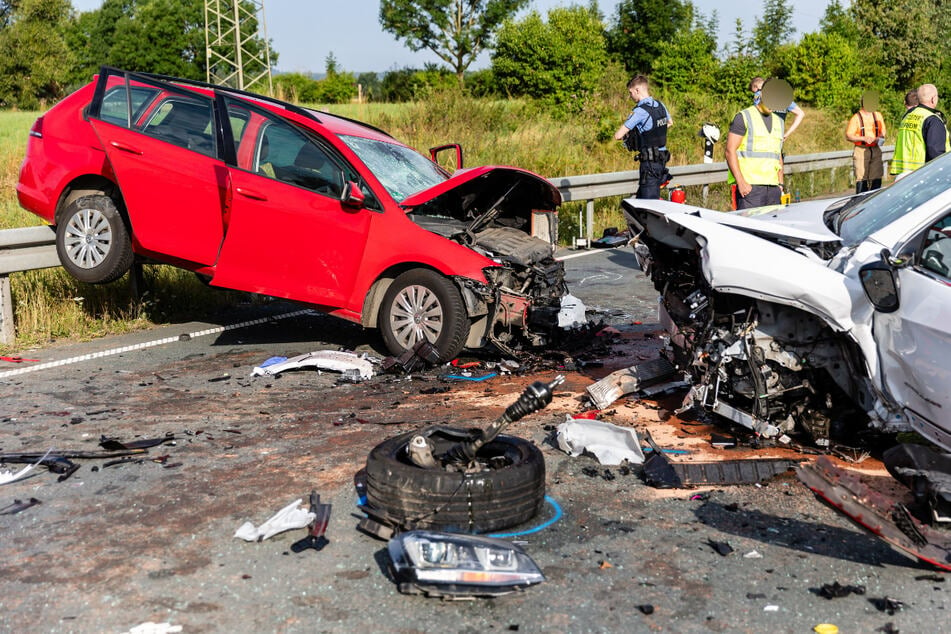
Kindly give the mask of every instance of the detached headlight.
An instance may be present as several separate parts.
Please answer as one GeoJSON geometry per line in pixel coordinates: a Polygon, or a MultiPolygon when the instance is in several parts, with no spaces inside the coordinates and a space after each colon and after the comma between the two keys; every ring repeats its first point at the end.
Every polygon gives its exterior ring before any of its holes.
{"type": "Polygon", "coordinates": [[[399,534],[389,542],[388,550],[400,591],[413,594],[422,593],[432,596],[455,597],[495,596],[512,592],[546,580],[533,560],[519,547],[504,540],[470,535],[417,530],[399,534]]]}

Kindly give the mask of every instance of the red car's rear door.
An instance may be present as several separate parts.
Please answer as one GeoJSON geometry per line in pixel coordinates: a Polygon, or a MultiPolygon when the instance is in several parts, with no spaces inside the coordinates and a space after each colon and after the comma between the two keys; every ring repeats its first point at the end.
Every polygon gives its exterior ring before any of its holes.
{"type": "Polygon", "coordinates": [[[357,210],[342,206],[340,196],[345,182],[356,177],[341,157],[312,133],[307,133],[277,116],[239,100],[227,97],[229,116],[249,121],[236,138],[238,167],[231,172],[232,193],[226,233],[212,281],[213,285],[288,298],[334,308],[344,308],[354,286],[375,212],[365,208],[357,210]]]}
{"type": "Polygon", "coordinates": [[[222,140],[216,130],[213,99],[205,95],[188,91],[164,82],[104,71],[88,115],[113,168],[132,224],[133,237],[139,248],[160,259],[179,260],[206,265],[214,264],[223,236],[222,216],[229,189],[227,166],[218,158],[222,140]],[[133,92],[152,88],[151,98],[143,103],[133,92]]]}

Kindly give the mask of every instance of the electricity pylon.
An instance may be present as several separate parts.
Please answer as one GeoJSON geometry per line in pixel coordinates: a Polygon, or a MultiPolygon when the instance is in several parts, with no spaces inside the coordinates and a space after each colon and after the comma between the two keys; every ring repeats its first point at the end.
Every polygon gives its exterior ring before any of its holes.
{"type": "Polygon", "coordinates": [[[266,79],[268,93],[273,92],[269,47],[266,28],[263,0],[204,0],[207,82],[232,87],[242,90],[266,79]]]}

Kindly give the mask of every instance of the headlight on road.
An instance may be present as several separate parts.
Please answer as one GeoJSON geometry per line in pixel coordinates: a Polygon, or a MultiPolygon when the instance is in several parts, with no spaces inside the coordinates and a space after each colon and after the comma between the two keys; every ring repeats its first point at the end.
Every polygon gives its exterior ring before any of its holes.
{"type": "Polygon", "coordinates": [[[409,531],[396,536],[389,542],[388,550],[393,566],[393,572],[401,592],[426,594],[431,596],[456,597],[494,596],[509,593],[546,580],[533,560],[519,547],[504,540],[478,536],[430,531],[409,531]]]}

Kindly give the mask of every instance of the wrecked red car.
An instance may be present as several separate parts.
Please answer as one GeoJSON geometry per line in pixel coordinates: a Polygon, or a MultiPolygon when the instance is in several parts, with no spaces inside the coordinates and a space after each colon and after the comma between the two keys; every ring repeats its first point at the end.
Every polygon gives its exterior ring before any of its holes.
{"type": "MultiPolygon", "coordinates": [[[[378,327],[389,350],[398,355],[424,339],[435,345],[441,359],[453,358],[461,349],[494,346],[504,351],[546,344],[566,292],[563,265],[552,258],[560,193],[539,175],[511,167],[479,167],[448,172],[435,162],[373,126],[234,89],[104,67],[96,80],[63,100],[34,123],[17,187],[20,205],[56,226],[57,249],[64,268],[81,282],[104,283],[118,279],[138,260],[168,264],[195,272],[216,286],[295,300],[367,327],[378,327]]],[[[457,144],[439,148],[454,151],[461,167],[462,152],[457,144]]]]}

